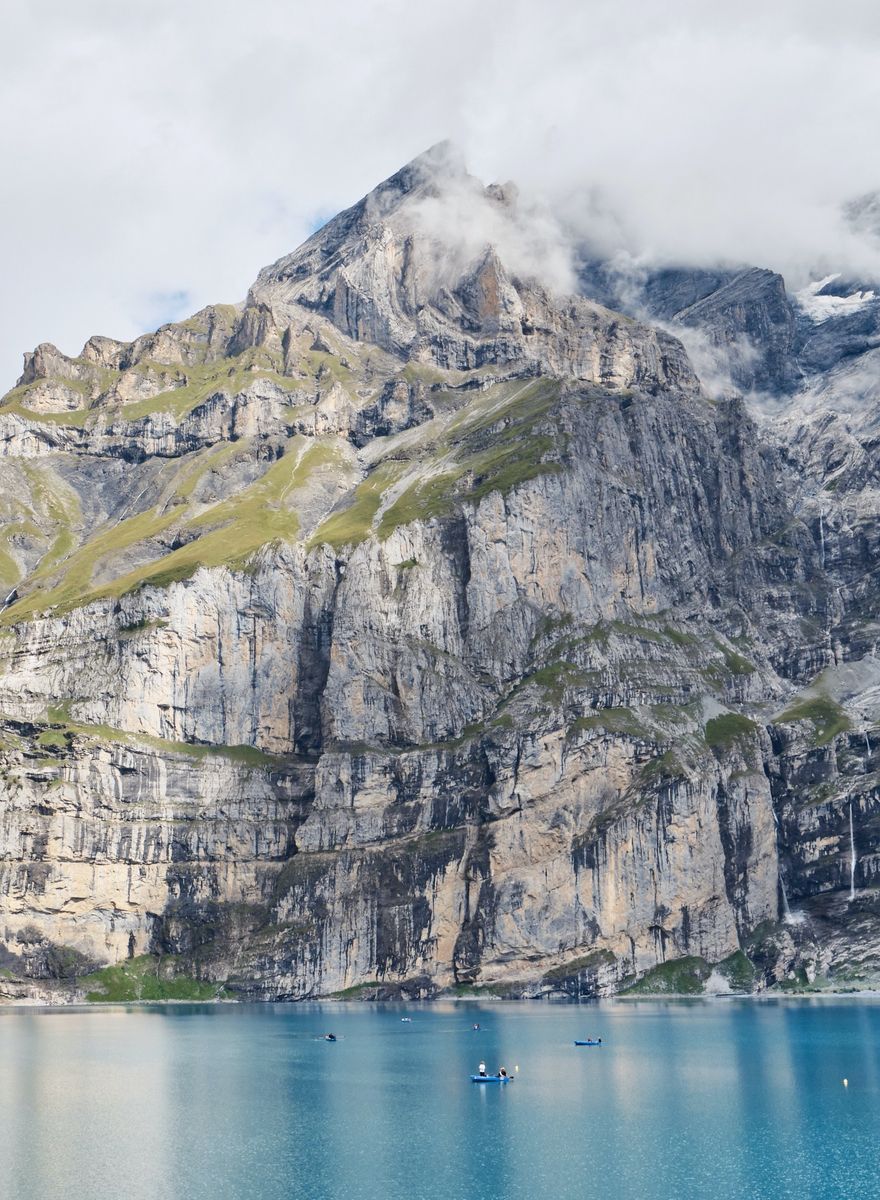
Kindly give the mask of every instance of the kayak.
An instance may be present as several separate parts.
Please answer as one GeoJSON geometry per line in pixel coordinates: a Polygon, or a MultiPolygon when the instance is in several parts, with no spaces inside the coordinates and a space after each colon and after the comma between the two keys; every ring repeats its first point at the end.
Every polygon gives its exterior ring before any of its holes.
{"type": "Polygon", "coordinates": [[[490,1075],[482,1076],[478,1074],[471,1076],[471,1081],[479,1083],[502,1083],[513,1082],[512,1077],[508,1076],[490,1075]]]}
{"type": "Polygon", "coordinates": [[[574,1046],[597,1046],[602,1044],[601,1039],[590,1039],[588,1040],[574,1040],[574,1046]]]}

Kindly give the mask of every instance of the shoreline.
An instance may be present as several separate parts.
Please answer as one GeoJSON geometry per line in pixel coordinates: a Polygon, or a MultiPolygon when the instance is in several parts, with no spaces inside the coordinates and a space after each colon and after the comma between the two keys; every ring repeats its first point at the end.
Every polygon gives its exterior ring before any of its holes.
{"type": "Polygon", "coordinates": [[[74,1000],[55,1003],[43,999],[29,998],[0,999],[0,1014],[5,1009],[39,1009],[47,1011],[62,1011],[71,1009],[95,1011],[112,1008],[161,1008],[185,1006],[254,1006],[285,1005],[293,1009],[300,1006],[338,1004],[349,1006],[366,1006],[429,1007],[441,1004],[481,1004],[563,1006],[650,1003],[707,1003],[737,1001],[756,1002],[822,1000],[863,1000],[880,1001],[880,988],[845,989],[823,989],[792,991],[765,991],[749,993],[711,993],[707,994],[659,993],[625,994],[586,998],[557,997],[509,998],[493,996],[441,996],[418,1000],[381,1000],[343,999],[327,996],[296,1000],[241,1000],[222,997],[198,1000],[176,998],[96,1001],[74,1000]]]}

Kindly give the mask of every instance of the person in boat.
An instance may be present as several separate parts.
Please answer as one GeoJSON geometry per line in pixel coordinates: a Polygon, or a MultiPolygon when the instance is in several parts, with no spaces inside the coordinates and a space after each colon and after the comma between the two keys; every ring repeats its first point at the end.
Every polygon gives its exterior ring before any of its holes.
{"type": "Polygon", "coordinates": [[[498,1074],[499,1078],[507,1078],[508,1076],[505,1068],[503,1066],[498,1068],[498,1074]]]}
{"type": "Polygon", "coordinates": [[[335,1042],[337,1040],[335,1034],[331,1033],[327,1033],[324,1040],[331,1042],[335,1042]]]}
{"type": "Polygon", "coordinates": [[[484,1062],[480,1062],[479,1067],[479,1075],[482,1079],[486,1077],[486,1066],[484,1062]]]}
{"type": "Polygon", "coordinates": [[[480,1026],[479,1023],[475,1023],[472,1027],[473,1030],[480,1030],[480,1026]]]}

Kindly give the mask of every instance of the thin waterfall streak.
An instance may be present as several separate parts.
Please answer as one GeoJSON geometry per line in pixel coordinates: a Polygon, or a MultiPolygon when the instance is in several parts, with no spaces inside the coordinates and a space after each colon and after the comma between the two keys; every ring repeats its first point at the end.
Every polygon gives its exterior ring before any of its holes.
{"type": "Polygon", "coordinates": [[[788,924],[793,923],[792,916],[788,900],[782,869],[781,860],[779,852],[779,821],[774,807],[771,804],[771,814],[774,822],[776,834],[778,879],[782,901],[782,918],[783,922],[788,924]]]}
{"type": "Polygon", "coordinates": [[[824,527],[823,514],[820,510],[819,517],[820,551],[820,564],[823,571],[825,567],[825,546],[824,527]]]}
{"type": "Polygon", "coordinates": [[[780,872],[779,880],[783,907],[783,922],[787,924],[792,924],[792,916],[789,904],[784,880],[780,872]]]}

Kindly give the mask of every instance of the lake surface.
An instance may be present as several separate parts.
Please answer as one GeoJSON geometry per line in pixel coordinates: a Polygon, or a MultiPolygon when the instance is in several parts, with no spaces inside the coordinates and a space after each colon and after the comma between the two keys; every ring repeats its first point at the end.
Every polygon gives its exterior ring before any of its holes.
{"type": "Polygon", "coordinates": [[[866,1000],[613,1004],[594,1006],[522,1004],[188,1006],[59,1010],[0,1009],[0,1194],[12,1200],[277,1200],[299,1196],[313,1200],[533,1200],[538,1197],[673,1200],[880,1197],[880,1004],[866,1000]],[[517,1072],[513,1085],[475,1085],[468,1080],[481,1059],[517,1072]],[[574,1048],[573,1038],[601,1035],[602,1048],[574,1048]],[[335,1045],[319,1040],[327,1029],[339,1036],[335,1045]]]}

